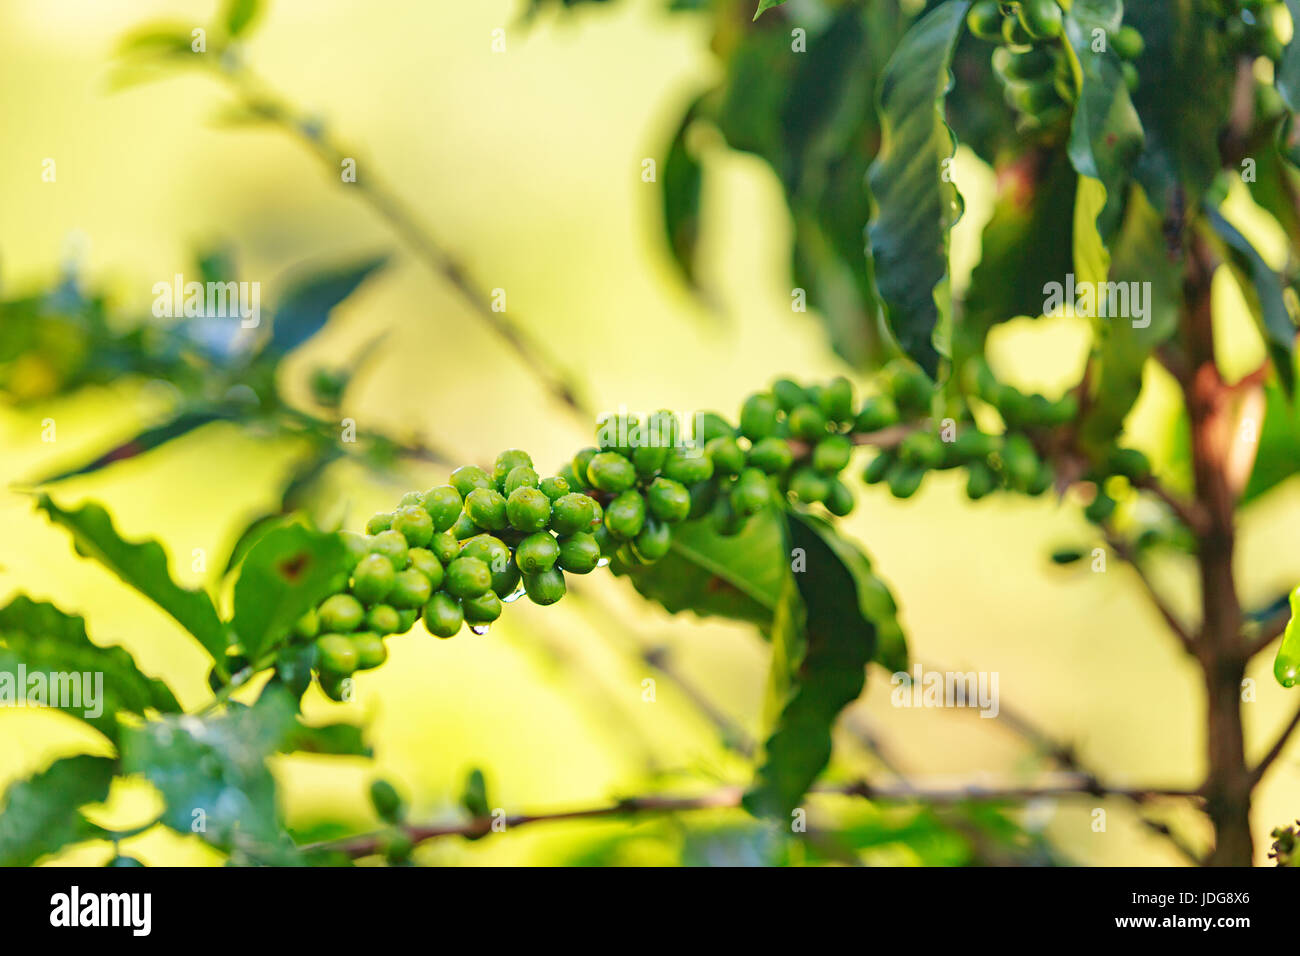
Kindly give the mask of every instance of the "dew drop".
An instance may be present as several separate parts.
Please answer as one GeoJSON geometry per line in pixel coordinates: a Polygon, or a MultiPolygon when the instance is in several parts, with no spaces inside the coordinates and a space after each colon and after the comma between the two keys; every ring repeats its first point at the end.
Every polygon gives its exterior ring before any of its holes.
{"type": "Polygon", "coordinates": [[[513,603],[520,599],[526,592],[525,586],[521,583],[509,594],[501,599],[503,603],[513,603]]]}
{"type": "Polygon", "coordinates": [[[468,626],[470,631],[477,636],[484,636],[488,634],[490,630],[490,625],[486,624],[477,624],[468,626]]]}
{"type": "Polygon", "coordinates": [[[609,566],[611,560],[607,557],[603,556],[597,560],[596,567],[599,568],[603,568],[609,566]]]}

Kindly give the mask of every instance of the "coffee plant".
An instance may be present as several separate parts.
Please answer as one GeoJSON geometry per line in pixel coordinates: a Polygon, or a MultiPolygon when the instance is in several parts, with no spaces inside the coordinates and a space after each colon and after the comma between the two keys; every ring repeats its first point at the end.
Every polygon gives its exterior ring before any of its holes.
{"type": "MultiPolygon", "coordinates": [[[[1262,754],[1248,755],[1241,706],[1248,662],[1272,649],[1278,695],[1300,683],[1300,589],[1257,608],[1244,607],[1234,560],[1239,515],[1300,470],[1295,344],[1300,291],[1299,0],[917,0],[672,0],[663,9],[708,25],[720,79],[686,103],[660,156],[663,241],[683,280],[708,300],[709,277],[698,268],[711,149],[750,152],[770,166],[790,211],[794,313],[816,321],[852,376],[779,378],[722,412],[595,415],[581,385],[528,325],[493,310],[468,269],[371,173],[355,181],[356,192],[433,273],[449,281],[497,340],[523,360],[564,414],[596,426],[594,444],[557,463],[515,449],[456,467],[453,454],[375,432],[341,445],[334,424],[356,365],[311,371],[309,410],[280,391],[279,368],[385,258],[297,273],[274,306],[269,332],[239,338],[229,320],[109,322],[107,304],[72,276],[51,291],[0,301],[0,395],[23,407],[127,374],[169,383],[164,421],[90,459],[32,475],[26,491],[76,548],[169,613],[206,651],[211,699],[190,714],[122,648],[91,641],[83,618],[19,594],[0,610],[0,661],[6,671],[105,673],[107,706],[88,722],[111,744],[112,756],[70,756],[11,786],[0,800],[0,864],[27,864],[89,839],[119,843],[154,825],[198,835],[233,863],[336,864],[373,856],[409,864],[421,842],[454,835],[472,839],[545,818],[495,810],[481,772],[468,777],[458,824],[417,820],[393,784],[376,778],[369,791],[380,831],[315,839],[286,828],[267,759],[278,753],[371,754],[359,726],[309,723],[301,712],[306,694],[350,701],[365,671],[384,666],[391,641],[485,636],[518,599],[545,607],[613,585],[575,583],[605,569],[666,610],[753,625],[770,644],[769,728],[760,746],[722,728],[752,777],[704,796],[637,796],[567,815],[626,817],[742,807],[781,842],[769,859],[842,860],[899,832],[821,835],[799,825],[811,793],[921,806],[912,826],[963,841],[955,862],[1057,862],[1061,857],[1007,811],[1035,798],[1120,797],[1192,863],[1247,866],[1266,853],[1251,826],[1252,795],[1300,722],[1300,710],[1262,754]],[[926,788],[830,779],[833,732],[874,666],[904,673],[911,658],[892,589],[840,522],[871,485],[908,499],[937,471],[960,471],[967,499],[1052,496],[1085,517],[1092,536],[1051,555],[1061,565],[1103,554],[1131,566],[1174,641],[1203,674],[1205,778],[1186,787],[1112,785],[1063,745],[1026,733],[1061,773],[1049,786],[926,788]],[[100,504],[63,505],[55,481],[110,467],[219,421],[305,438],[307,450],[275,509],[248,524],[210,590],[178,585],[158,542],[126,540],[100,504]],[[988,348],[996,327],[1015,318],[1083,320],[1091,346],[1073,385],[1052,396],[1024,389],[988,348]],[[409,490],[358,527],[331,526],[306,494],[344,456],[396,482],[404,458],[446,465],[445,482],[409,490]],[[997,191],[969,277],[954,269],[949,243],[963,212],[963,156],[993,167],[997,191]],[[1154,376],[1173,382],[1180,400],[1169,453],[1139,449],[1125,425],[1154,376]],[[106,799],[114,779],[136,777],[156,787],[164,809],[141,828],[114,832],[81,811],[106,799]],[[1157,560],[1195,568],[1199,619],[1184,620],[1148,572],[1157,560]],[[1204,814],[1209,839],[1187,838],[1147,811],[1172,804],[1204,814]],[[1218,321],[1218,282],[1237,287],[1254,323],[1245,329],[1218,321]]],[[[259,3],[232,0],[195,51],[190,25],[149,25],[123,41],[119,68],[130,81],[197,69],[234,97],[225,118],[287,131],[334,171],[353,151],[255,74],[241,43],[260,21],[259,3]]],[[[521,30],[618,0],[521,3],[521,30]]],[[[1268,821],[1276,864],[1293,865],[1296,832],[1268,821]]],[[[227,257],[205,253],[200,270],[221,280],[236,274],[227,257]]]]}

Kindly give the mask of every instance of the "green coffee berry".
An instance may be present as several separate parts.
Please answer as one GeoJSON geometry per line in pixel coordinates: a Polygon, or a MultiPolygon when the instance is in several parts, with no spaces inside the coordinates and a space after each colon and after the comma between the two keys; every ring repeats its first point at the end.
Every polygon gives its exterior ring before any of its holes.
{"type": "Polygon", "coordinates": [[[550,499],[538,489],[526,486],[517,488],[509,497],[506,507],[508,520],[511,527],[522,532],[536,532],[545,529],[550,521],[552,508],[550,499]]]}
{"type": "Polygon", "coordinates": [[[879,395],[867,400],[863,405],[855,419],[854,430],[863,433],[871,433],[881,430],[897,423],[899,419],[899,413],[893,399],[888,395],[879,395]]]}
{"type": "Polygon", "coordinates": [[[432,590],[436,590],[440,587],[444,577],[444,569],[443,565],[432,551],[424,548],[412,548],[408,554],[411,569],[419,572],[427,579],[432,590]]]}
{"type": "Polygon", "coordinates": [[[768,474],[783,474],[793,465],[794,455],[789,443],[778,437],[773,436],[754,443],[747,456],[747,463],[768,474]]]}
{"type": "Polygon", "coordinates": [[[824,501],[830,490],[830,483],[826,476],[809,467],[801,467],[792,474],[790,482],[790,491],[801,501],[805,503],[814,503],[824,501]]]}
{"type": "Polygon", "coordinates": [[[454,486],[448,485],[433,487],[422,496],[421,505],[431,516],[436,533],[445,532],[453,526],[461,513],[463,505],[463,498],[454,486]]]}
{"type": "Polygon", "coordinates": [[[1084,515],[1087,520],[1095,524],[1101,524],[1110,518],[1116,507],[1116,501],[1102,489],[1098,488],[1097,492],[1092,502],[1087,505],[1084,511],[1084,515]]]}
{"type": "Polygon", "coordinates": [[[952,451],[955,457],[962,460],[974,460],[985,459],[990,455],[999,450],[1001,444],[1000,439],[996,436],[981,432],[972,426],[961,430],[952,444],[952,451]]]}
{"type": "Polygon", "coordinates": [[[422,547],[428,544],[434,533],[434,525],[431,516],[419,505],[402,507],[393,517],[392,529],[401,533],[411,547],[422,547]]]}
{"type": "Polygon", "coordinates": [[[370,543],[372,553],[383,555],[391,562],[395,570],[405,570],[409,560],[409,549],[405,536],[400,532],[394,529],[389,529],[373,536],[370,543]]]}
{"type": "Polygon", "coordinates": [[[666,555],[671,545],[672,533],[669,525],[651,518],[646,520],[645,524],[631,544],[637,557],[644,562],[651,563],[657,561],[666,555]]]}
{"type": "Polygon", "coordinates": [[[432,591],[429,579],[419,571],[412,568],[396,574],[393,587],[387,598],[389,604],[400,609],[422,607],[431,597],[432,591]]]}
{"type": "Polygon", "coordinates": [[[503,607],[501,600],[496,593],[490,591],[473,598],[468,598],[462,601],[462,611],[466,622],[470,624],[488,624],[498,619],[502,613],[503,607]]]}
{"type": "Polygon", "coordinates": [[[968,467],[968,473],[966,487],[966,494],[972,500],[978,500],[989,494],[997,487],[998,481],[996,473],[986,464],[980,461],[974,461],[968,467]]]}
{"type": "Polygon", "coordinates": [[[565,571],[578,574],[587,574],[596,568],[601,557],[600,545],[594,535],[584,532],[579,532],[559,539],[558,565],[565,571]]]}
{"type": "Polygon", "coordinates": [[[733,509],[740,515],[747,517],[756,513],[768,505],[771,500],[771,491],[764,473],[756,469],[747,469],[736,481],[730,492],[730,499],[733,509]]]}
{"type": "Polygon", "coordinates": [[[592,486],[602,491],[617,493],[627,490],[635,484],[637,477],[635,467],[627,458],[615,452],[599,452],[592,458],[587,470],[588,479],[592,486]]]}
{"type": "Polygon", "coordinates": [[[558,558],[560,550],[555,538],[548,532],[542,531],[525,537],[517,546],[515,552],[515,561],[519,569],[525,576],[548,570],[554,566],[558,558]]]}
{"type": "Polygon", "coordinates": [[[384,641],[378,634],[370,632],[363,632],[350,636],[357,655],[357,670],[366,670],[375,668],[383,664],[387,660],[388,652],[384,641]]]}
{"type": "Polygon", "coordinates": [[[429,545],[429,549],[443,567],[457,556],[462,542],[451,532],[443,532],[434,536],[429,545]]]}
{"type": "Polygon", "coordinates": [[[925,469],[900,462],[891,468],[886,478],[891,494],[898,498],[903,499],[909,498],[919,489],[926,473],[925,469]]]}
{"type": "Polygon", "coordinates": [[[367,604],[374,604],[383,600],[392,588],[396,573],[391,559],[382,553],[372,553],[362,560],[354,570],[351,590],[356,597],[367,604]]]}
{"type": "Polygon", "coordinates": [[[731,503],[730,497],[726,495],[720,495],[714,504],[709,515],[710,524],[715,532],[721,536],[728,537],[739,533],[745,525],[746,518],[735,510],[731,503]]]}
{"type": "Polygon", "coordinates": [[[658,520],[669,524],[684,521],[691,511],[691,494],[683,484],[663,477],[655,479],[646,492],[646,503],[651,515],[658,520]]]}
{"type": "Polygon", "coordinates": [[[1023,434],[1015,433],[1006,437],[1001,453],[1002,464],[1013,485],[1024,490],[1033,483],[1038,475],[1040,464],[1037,453],[1029,439],[1023,434]]]}
{"type": "Polygon", "coordinates": [[[319,637],[316,643],[319,670],[330,674],[344,676],[349,675],[356,670],[359,662],[357,650],[352,641],[347,635],[336,633],[328,633],[319,637]]]}
{"type": "Polygon", "coordinates": [[[479,488],[472,491],[465,499],[465,512],[475,525],[486,530],[497,531],[505,529],[507,525],[507,502],[505,497],[494,489],[479,488]]]}
{"type": "Polygon", "coordinates": [[[464,540],[474,536],[483,532],[483,529],[478,526],[468,514],[463,513],[451,530],[451,534],[458,540],[464,540]]]}
{"type": "Polygon", "coordinates": [[[1005,17],[1002,26],[1002,35],[1005,42],[1012,45],[1029,45],[1033,43],[1034,39],[1019,20],[1018,16],[1012,14],[1005,17]]]}
{"type": "Polygon", "coordinates": [[[937,467],[943,462],[945,455],[944,444],[936,434],[924,430],[910,433],[900,444],[898,450],[898,456],[902,461],[915,466],[928,469],[937,467]]]}
{"type": "Polygon", "coordinates": [[[854,502],[852,491],[841,481],[836,479],[831,481],[829,492],[824,502],[825,507],[834,515],[841,517],[848,515],[853,510],[854,502]]]}
{"type": "Polygon", "coordinates": [[[1130,61],[1140,58],[1145,50],[1145,41],[1139,30],[1129,25],[1124,25],[1110,39],[1116,52],[1123,60],[1130,61]]]}
{"type": "Polygon", "coordinates": [[[502,491],[508,498],[516,490],[520,488],[529,488],[536,489],[540,483],[540,479],[536,471],[530,466],[521,465],[511,470],[504,483],[502,491]]]}
{"type": "Polygon", "coordinates": [[[318,682],[322,691],[328,698],[337,702],[341,702],[348,698],[348,690],[351,685],[350,673],[346,674],[335,673],[323,670],[318,674],[318,682]]]}
{"type": "Polygon", "coordinates": [[[772,396],[761,392],[749,397],[743,405],[740,416],[740,432],[752,441],[757,441],[774,433],[778,422],[778,401],[772,396]]]}
{"type": "Polygon", "coordinates": [[[796,383],[788,379],[779,379],[773,383],[771,391],[781,411],[788,413],[796,407],[809,401],[809,396],[805,389],[796,383]]]}
{"type": "Polygon", "coordinates": [[[346,633],[356,630],[360,625],[364,616],[364,609],[361,603],[351,594],[335,594],[325,599],[317,610],[321,629],[330,632],[346,633]]]}
{"type": "Polygon", "coordinates": [[[1123,476],[1131,480],[1138,480],[1147,476],[1150,472],[1150,463],[1146,455],[1137,449],[1129,448],[1118,448],[1113,451],[1108,459],[1107,463],[1111,473],[1123,476]]]}
{"type": "Polygon", "coordinates": [[[387,823],[395,824],[400,822],[404,816],[404,803],[392,784],[379,778],[371,784],[369,793],[372,805],[375,809],[378,816],[387,823]]]}
{"type": "Polygon", "coordinates": [[[698,412],[694,418],[693,443],[697,446],[702,447],[715,438],[724,437],[735,437],[736,429],[723,417],[714,412],[698,412]]]}
{"type": "Polygon", "coordinates": [[[476,597],[491,588],[491,570],[488,564],[478,558],[462,556],[454,560],[446,569],[444,586],[449,593],[457,598],[476,597]]]}
{"type": "Polygon", "coordinates": [[[571,468],[581,487],[590,487],[590,481],[588,477],[588,469],[591,461],[600,450],[593,447],[588,447],[579,451],[574,457],[571,463],[571,468]]]}
{"type": "Polygon", "coordinates": [[[437,637],[450,638],[460,630],[464,620],[463,611],[459,602],[444,590],[434,594],[424,608],[422,616],[427,630],[437,637]]]}
{"type": "Polygon", "coordinates": [[[664,477],[688,486],[710,479],[714,472],[713,461],[700,449],[678,448],[671,451],[665,463],[662,473],[664,477]]]}
{"type": "Polygon", "coordinates": [[[397,609],[388,604],[376,604],[367,610],[365,620],[365,625],[367,629],[381,635],[399,633],[402,629],[401,615],[397,609]]]}
{"type": "Polygon", "coordinates": [[[1047,75],[1054,67],[1056,61],[1050,51],[1042,46],[1021,51],[1014,51],[1004,48],[994,54],[993,62],[995,70],[1005,82],[1035,80],[1047,75]]]}
{"type": "Polygon", "coordinates": [[[543,606],[554,604],[564,597],[567,590],[563,573],[557,567],[532,575],[524,575],[523,579],[525,590],[529,598],[536,604],[543,606]]]}
{"type": "Polygon", "coordinates": [[[495,460],[492,474],[493,484],[499,489],[504,491],[508,477],[513,470],[518,467],[533,468],[533,461],[527,453],[518,449],[510,449],[500,453],[495,460]]]}
{"type": "Polygon", "coordinates": [[[340,531],[340,537],[345,549],[346,566],[350,572],[370,551],[370,543],[367,536],[349,531],[340,531]]]}
{"type": "Polygon", "coordinates": [[[552,505],[550,515],[550,527],[559,535],[569,535],[589,529],[595,514],[593,499],[586,495],[570,493],[556,500],[552,505]]]}
{"type": "Polygon", "coordinates": [[[913,413],[921,413],[928,410],[933,396],[934,387],[929,378],[923,371],[911,365],[895,364],[889,370],[889,382],[890,392],[897,408],[904,412],[913,413]]]}
{"type": "Polygon", "coordinates": [[[826,419],[820,408],[811,404],[806,404],[798,407],[789,414],[788,425],[791,432],[796,437],[811,441],[823,437],[826,432],[826,419]]]}
{"type": "Polygon", "coordinates": [[[718,497],[718,483],[711,481],[703,481],[688,487],[691,501],[688,517],[692,519],[698,519],[709,513],[718,497]]]}
{"type": "Polygon", "coordinates": [[[566,478],[557,476],[544,479],[539,483],[539,488],[547,497],[550,501],[555,502],[571,492],[570,482],[566,478]]]}
{"type": "Polygon", "coordinates": [[[320,628],[318,616],[315,609],[310,609],[296,621],[293,627],[293,635],[297,638],[308,640],[314,639],[319,634],[320,628]]]}
{"type": "Polygon", "coordinates": [[[1001,31],[1003,16],[996,0],[979,0],[972,7],[967,15],[967,24],[972,34],[981,39],[994,42],[1001,42],[1003,36],[1001,31]]]}
{"type": "Polygon", "coordinates": [[[449,482],[460,495],[462,499],[467,498],[470,493],[477,489],[491,489],[495,487],[495,483],[490,475],[480,467],[473,465],[467,465],[456,469],[449,477],[449,482]]]}
{"type": "Polygon", "coordinates": [[[608,558],[613,555],[621,543],[602,523],[593,529],[590,533],[599,546],[602,557],[608,558]]]}
{"type": "Polygon", "coordinates": [[[853,408],[854,398],[852,382],[841,376],[835,378],[823,388],[818,397],[818,405],[827,421],[840,422],[847,422],[853,419],[853,408]]]}
{"type": "Polygon", "coordinates": [[[609,503],[604,515],[604,523],[611,533],[620,538],[627,539],[635,537],[642,529],[646,515],[646,501],[636,490],[629,490],[622,493],[609,503]]]}
{"type": "Polygon", "coordinates": [[[829,474],[836,474],[844,469],[849,463],[853,448],[851,441],[844,435],[831,435],[819,441],[814,448],[812,458],[812,465],[816,470],[829,474]]]}
{"type": "Polygon", "coordinates": [[[896,460],[895,456],[885,451],[880,451],[864,469],[862,477],[864,482],[868,484],[876,484],[885,480],[896,460]]]}
{"type": "Polygon", "coordinates": [[[734,438],[727,436],[714,439],[706,444],[705,453],[713,460],[715,474],[724,475],[737,475],[745,465],[746,454],[734,438]]]}
{"type": "Polygon", "coordinates": [[[391,513],[377,513],[368,520],[366,526],[366,533],[369,535],[376,535],[391,528],[393,516],[391,513]]]}
{"type": "Polygon", "coordinates": [[[644,445],[633,450],[631,459],[638,476],[647,477],[654,475],[661,469],[670,449],[669,445],[644,445]]]}
{"type": "Polygon", "coordinates": [[[1063,28],[1062,12],[1055,0],[1020,0],[1019,13],[1019,20],[1025,31],[1031,38],[1037,40],[1052,39],[1060,36],[1063,28]]]}

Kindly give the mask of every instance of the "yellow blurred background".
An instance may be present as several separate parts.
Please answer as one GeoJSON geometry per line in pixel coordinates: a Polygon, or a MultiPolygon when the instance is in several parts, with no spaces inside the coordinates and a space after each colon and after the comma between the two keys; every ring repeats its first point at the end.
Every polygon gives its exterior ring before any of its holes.
{"type": "MultiPolygon", "coordinates": [[[[661,239],[658,187],[641,181],[642,159],[660,156],[686,101],[715,77],[704,21],[664,13],[658,0],[628,0],[520,25],[518,0],[275,0],[244,55],[288,99],[320,115],[337,139],[355,145],[360,171],[381,177],[485,287],[506,289],[509,313],[585,382],[597,408],[736,410],[742,397],[780,373],[810,379],[842,372],[813,316],[790,313],[789,224],[777,179],[760,161],[716,147],[707,151],[702,280],[714,306],[703,305],[677,276],[661,239]],[[506,52],[491,51],[493,29],[505,28],[506,52]]],[[[119,36],[151,18],[208,23],[213,0],[11,0],[0,6],[0,276],[10,294],[47,285],[70,255],[125,314],[146,312],[154,283],[190,269],[194,247],[223,238],[236,246],[240,276],[274,290],[291,264],[390,249],[395,261],[338,309],[329,327],[284,368],[284,389],[301,395],[313,363],[339,364],[383,331],[381,351],[349,394],[345,412],[362,426],[433,441],[468,461],[489,461],[502,447],[527,447],[541,469],[555,469],[589,439],[444,282],[431,275],[370,210],[297,143],[273,130],[218,128],[211,123],[229,94],[196,74],[113,93],[107,83],[119,36]],[[44,159],[57,161],[57,182],[41,181],[44,159]]],[[[758,734],[768,648],[751,629],[670,616],[606,574],[579,583],[585,601],[544,609],[518,604],[485,636],[435,642],[421,628],[392,642],[389,664],[359,677],[357,701],[339,706],[310,691],[307,715],[368,722],[376,766],[346,758],[281,758],[276,767],[291,824],[334,815],[371,828],[364,790],[376,771],[398,782],[421,819],[451,818],[467,769],[483,767],[496,803],[511,812],[581,807],[657,788],[678,793],[745,779],[747,771],[673,682],[659,678],[654,702],[643,700],[643,680],[658,677],[638,652],[658,645],[737,722],[758,734]]],[[[953,474],[938,475],[907,503],[855,482],[861,504],[846,524],[894,587],[916,658],[928,665],[999,672],[1003,707],[1029,714],[1115,783],[1182,786],[1198,784],[1203,769],[1200,683],[1125,568],[1057,570],[1046,558],[1053,546],[1090,540],[1077,506],[1001,496],[972,506],[953,474]]],[[[146,672],[166,678],[189,709],[208,700],[203,653],[167,617],[74,551],[10,484],[133,434],[165,401],[155,388],[127,382],[19,411],[0,410],[0,600],[21,591],[85,615],[95,640],[128,647],[146,672]],[[40,441],[45,418],[57,422],[57,443],[40,441]]],[[[182,581],[199,584],[192,557],[223,554],[247,518],[273,502],[296,448],[218,424],[161,451],[57,487],[57,501],[102,500],[127,536],[162,540],[182,581]]],[[[890,707],[888,677],[876,670],[845,723],[867,722],[907,772],[923,779],[1006,780],[1027,769],[1027,747],[999,719],[890,707]]],[[[543,824],[477,842],[444,840],[421,850],[421,860],[444,863],[563,863],[618,837],[620,862],[669,862],[681,837],[669,820],[543,824]]],[[[1029,808],[1022,815],[1077,861],[1094,864],[1177,864],[1180,858],[1112,801],[1106,832],[1094,832],[1089,797],[1029,808]]],[[[1300,579],[1300,502],[1294,482],[1272,493],[1244,517],[1239,567],[1246,604],[1265,602],[1300,579]]],[[[1002,377],[1056,394],[1077,376],[1088,344],[1083,330],[1066,320],[1010,323],[995,334],[993,364],[1002,377]]],[[[0,710],[0,785],[40,768],[55,755],[104,746],[94,733],[55,713],[0,710]]],[[[1254,821],[1260,863],[1272,828],[1300,814],[1300,774],[1294,743],[1258,793],[1254,821]]],[[[991,171],[964,151],[957,166],[968,209],[955,238],[955,262],[969,271],[991,200],[991,171]]],[[[407,490],[343,465],[330,474],[329,493],[354,526],[407,490]]],[[[1245,715],[1254,753],[1264,750],[1296,702],[1272,681],[1266,654],[1255,661],[1256,694],[1245,715]]],[[[149,863],[218,862],[199,842],[154,830],[122,847],[149,863]]],[[[1129,432],[1158,458],[1170,387],[1155,374],[1129,432]]],[[[104,817],[125,826],[148,818],[152,799],[145,785],[118,787],[104,817]]],[[[1156,570],[1190,616],[1194,579],[1171,561],[1156,570]]],[[[839,740],[836,773],[879,769],[847,738],[839,740]]],[[[102,863],[111,847],[90,843],[54,860],[102,863]]],[[[411,471],[408,486],[424,487],[442,474],[411,471]]],[[[1208,836],[1193,816],[1176,816],[1202,842],[1208,836]]],[[[880,860],[912,862],[887,847],[880,860]]]]}

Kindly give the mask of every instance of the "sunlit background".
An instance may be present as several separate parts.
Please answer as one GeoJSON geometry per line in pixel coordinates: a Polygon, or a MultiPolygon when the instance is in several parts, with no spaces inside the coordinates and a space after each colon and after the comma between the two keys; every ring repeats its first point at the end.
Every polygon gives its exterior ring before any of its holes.
{"type": "MultiPolygon", "coordinates": [[[[701,280],[707,301],[683,283],[661,238],[659,187],[642,179],[642,160],[661,156],[685,103],[716,75],[702,17],[666,14],[657,0],[627,0],[520,24],[518,0],[276,0],[245,50],[245,59],[290,100],[311,111],[461,260],[482,287],[506,289],[509,313],[582,381],[597,409],[714,408],[732,416],[743,396],[781,374],[810,379],[848,371],[833,357],[815,317],[790,311],[789,217],[773,172],[754,157],[707,147],[701,280]],[[493,29],[505,28],[506,52],[491,51],[493,29]]],[[[7,293],[46,287],[72,262],[123,316],[148,313],[154,283],[191,270],[195,249],[226,241],[237,254],[239,279],[261,282],[266,298],[299,263],[388,251],[393,260],[335,313],[328,328],[285,366],[283,388],[302,396],[314,364],[342,365],[382,335],[343,411],[360,425],[436,444],[464,462],[488,462],[502,447],[526,447],[542,469],[556,470],[590,435],[487,330],[476,314],[300,143],[274,131],[215,124],[230,95],[198,73],[114,91],[108,82],[119,37],[147,19],[208,22],[212,0],[9,0],[0,7],[0,273],[7,293]],[[56,182],[41,181],[44,159],[56,160],[56,182]]],[[[285,757],[276,766],[292,826],[332,817],[373,828],[365,787],[378,772],[400,784],[420,820],[453,819],[466,772],[482,767],[496,804],[512,812],[568,809],[644,792],[695,792],[748,778],[703,711],[641,656],[662,646],[676,669],[749,734],[759,734],[768,645],[752,629],[666,614],[611,576],[597,573],[574,587],[583,600],[545,609],[520,602],[485,636],[433,641],[421,627],[392,642],[389,663],[359,677],[357,701],[335,705],[312,689],[306,714],[367,722],[376,759],[285,757]]],[[[846,523],[897,593],[916,658],[929,667],[998,672],[1003,709],[1028,715],[1116,783],[1195,786],[1203,770],[1201,686],[1125,567],[1056,569],[1046,557],[1054,547],[1090,539],[1077,507],[1006,496],[971,505],[951,473],[934,475],[910,502],[854,482],[861,506],[846,523]]],[[[189,709],[209,699],[203,653],[170,619],[85,559],[11,485],[132,435],[167,402],[159,386],[129,380],[18,410],[0,406],[0,599],[21,591],[85,615],[96,641],[126,646],[147,673],[165,677],[189,709]],[[41,442],[43,420],[57,422],[57,442],[41,442]]],[[[158,537],[186,583],[211,582],[192,562],[196,551],[223,556],[246,521],[275,500],[297,448],[217,423],[156,452],[54,488],[57,501],[102,500],[128,537],[158,537]]],[[[441,863],[755,862],[755,840],[727,836],[748,819],[737,810],[670,818],[541,824],[476,842],[452,838],[423,846],[419,859],[441,863]]],[[[887,774],[850,731],[868,729],[905,773],[923,780],[1008,781],[1041,766],[1003,718],[890,707],[888,676],[873,669],[865,697],[843,718],[832,775],[887,774]]],[[[1121,803],[1081,797],[1026,807],[1018,816],[1079,863],[1175,864],[1181,860],[1121,803]],[[1092,828],[1095,806],[1109,810],[1105,833],[1092,828]]],[[[1300,578],[1300,498],[1288,483],[1245,514],[1239,562],[1246,603],[1265,602],[1300,578]]],[[[1086,327],[1067,320],[1010,323],[995,332],[992,362],[1002,378],[1056,395],[1076,380],[1087,353],[1086,327]]],[[[58,713],[0,710],[0,785],[89,746],[107,752],[97,734],[58,713]]],[[[318,505],[356,526],[409,489],[441,481],[446,468],[413,469],[387,483],[348,464],[333,468],[318,505]]],[[[956,167],[968,208],[954,240],[958,270],[971,268],[991,201],[992,171],[964,150],[956,167]]],[[[1297,816],[1300,787],[1294,744],[1258,793],[1254,815],[1259,863],[1271,828],[1297,816]]],[[[1259,656],[1246,721],[1255,752],[1263,750],[1295,705],[1259,656]]],[[[1131,439],[1158,459],[1167,449],[1172,386],[1155,373],[1129,425],[1131,439]]],[[[203,843],[156,828],[122,847],[150,864],[221,862],[203,843]]],[[[148,819],[154,799],[142,784],[118,787],[100,816],[122,826],[148,819]]],[[[912,841],[883,840],[866,859],[894,863],[947,862],[912,841]]],[[[823,800],[824,813],[897,820],[915,810],[823,800]]],[[[1185,566],[1155,568],[1191,617],[1194,582],[1185,566]]],[[[71,849],[53,862],[102,863],[112,848],[102,842],[71,849]]],[[[1173,817],[1204,841],[1194,816],[1173,817]]]]}

